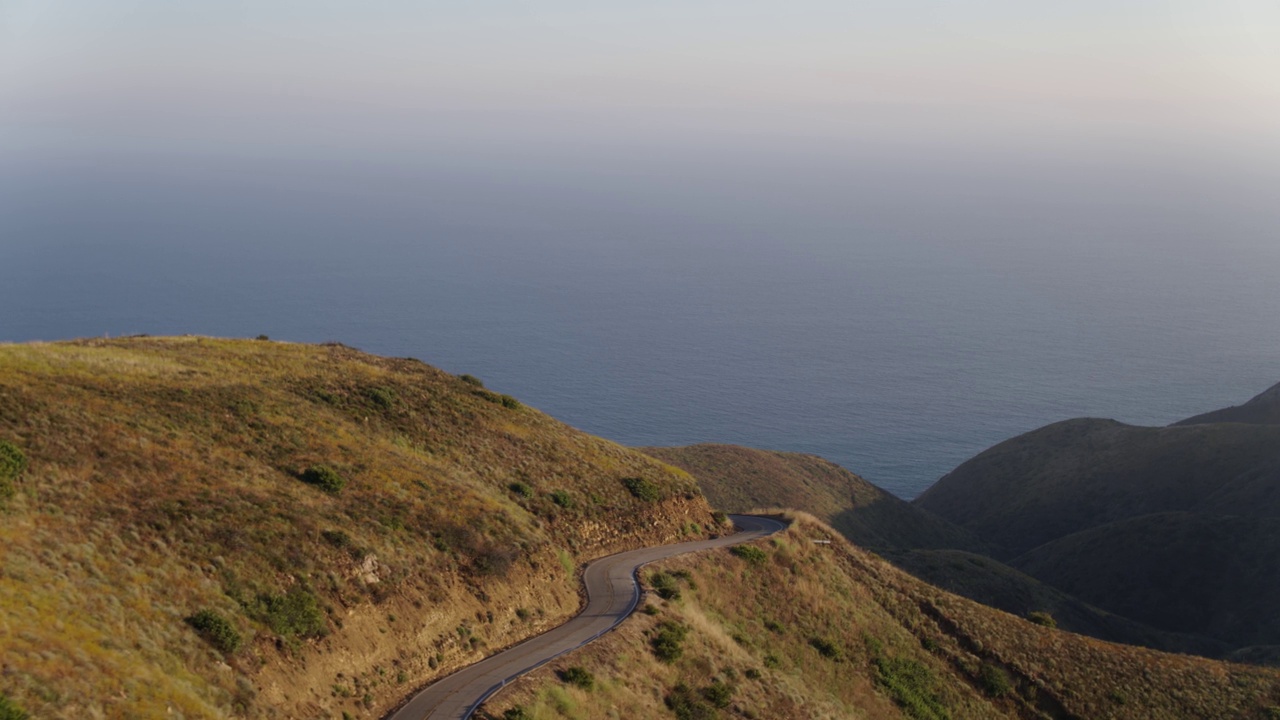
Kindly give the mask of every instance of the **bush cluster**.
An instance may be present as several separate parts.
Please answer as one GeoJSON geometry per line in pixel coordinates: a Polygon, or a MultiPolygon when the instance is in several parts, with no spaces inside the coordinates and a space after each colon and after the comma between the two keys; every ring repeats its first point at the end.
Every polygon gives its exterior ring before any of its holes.
{"type": "Polygon", "coordinates": [[[936,681],[931,671],[924,664],[909,658],[892,658],[881,656],[875,658],[874,663],[877,684],[884,688],[897,704],[905,710],[907,715],[918,720],[943,720],[949,717],[949,712],[936,691],[936,681]]]}
{"type": "Polygon", "coordinates": [[[210,609],[202,609],[184,620],[204,639],[223,654],[231,654],[237,651],[242,643],[242,638],[231,623],[219,613],[210,609]]]}
{"type": "Polygon", "coordinates": [[[656,594],[664,600],[678,600],[680,597],[680,590],[677,581],[675,577],[662,571],[658,571],[650,575],[649,581],[656,594]]]}
{"type": "Polygon", "coordinates": [[[682,682],[673,687],[664,699],[665,704],[678,720],[713,720],[719,717],[718,711],[706,702],[687,685],[682,682]]]}
{"type": "Polygon", "coordinates": [[[573,666],[559,673],[560,678],[563,682],[574,685],[588,691],[594,687],[594,676],[587,670],[580,666],[573,666]]]}
{"type": "Polygon", "coordinates": [[[984,663],[980,668],[978,680],[980,688],[990,697],[1003,697],[1012,691],[1012,683],[1006,671],[999,667],[990,663],[984,663]]]}
{"type": "Polygon", "coordinates": [[[661,493],[659,487],[654,483],[641,477],[628,477],[622,479],[622,482],[632,495],[641,500],[648,502],[654,502],[661,499],[661,493]]]}
{"type": "Polygon", "coordinates": [[[843,659],[843,653],[839,646],[825,638],[818,637],[814,637],[809,640],[809,644],[814,648],[825,658],[838,662],[843,659]]]}
{"type": "Polygon", "coordinates": [[[383,409],[389,409],[393,406],[396,399],[396,394],[394,390],[390,388],[374,386],[366,389],[365,394],[374,404],[383,409]]]}
{"type": "Polygon", "coordinates": [[[287,639],[297,637],[302,638],[321,637],[327,634],[328,629],[324,613],[320,608],[315,596],[305,589],[295,587],[283,596],[266,594],[259,596],[260,617],[278,635],[287,639]]]}
{"type": "Polygon", "coordinates": [[[569,509],[575,506],[572,496],[566,490],[556,490],[550,493],[551,500],[557,505],[563,508],[569,509]]]}
{"type": "Polygon", "coordinates": [[[304,482],[318,487],[328,493],[335,494],[342,490],[346,484],[346,480],[334,470],[328,466],[318,465],[307,468],[300,477],[304,482]]]}
{"type": "Polygon", "coordinates": [[[0,500],[14,495],[15,490],[13,482],[27,469],[27,458],[20,448],[5,440],[0,440],[0,500]]]}
{"type": "Polygon", "coordinates": [[[731,553],[753,565],[761,565],[767,558],[767,553],[763,550],[753,545],[737,545],[730,548],[731,553]]]}
{"type": "Polygon", "coordinates": [[[1041,611],[1033,611],[1027,614],[1027,619],[1031,622],[1045,627],[1056,628],[1057,624],[1056,620],[1049,612],[1041,611]]]}
{"type": "Polygon", "coordinates": [[[29,716],[24,710],[2,693],[0,693],[0,720],[28,720],[29,716]]]}
{"type": "Polygon", "coordinates": [[[672,621],[665,621],[656,626],[656,632],[650,642],[656,657],[664,663],[673,663],[683,655],[683,644],[688,632],[687,628],[672,621]]]}
{"type": "Polygon", "coordinates": [[[517,482],[513,482],[508,486],[509,490],[520,497],[529,498],[533,496],[533,489],[526,483],[518,481],[517,482]]]}

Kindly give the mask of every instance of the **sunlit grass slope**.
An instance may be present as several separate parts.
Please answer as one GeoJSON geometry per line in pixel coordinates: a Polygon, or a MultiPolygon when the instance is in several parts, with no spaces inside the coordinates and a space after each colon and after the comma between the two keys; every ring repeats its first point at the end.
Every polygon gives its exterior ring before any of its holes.
{"type": "Polygon", "coordinates": [[[636,615],[601,643],[572,653],[516,684],[489,704],[489,717],[506,719],[599,718],[832,718],[986,719],[991,718],[1252,718],[1271,720],[1280,715],[1280,671],[1113,644],[1061,631],[966,600],[923,583],[845,541],[829,527],[803,514],[787,532],[749,547],[666,561],[644,572],[653,590],[646,597],[648,612],[636,615]]]}
{"type": "Polygon", "coordinates": [[[324,717],[376,715],[431,678],[562,620],[578,608],[575,567],[590,556],[705,532],[712,514],[689,476],[640,454],[574,430],[514,400],[411,359],[382,359],[339,345],[323,346],[183,337],[0,346],[0,439],[25,460],[0,498],[0,692],[34,717],[324,717]]]}

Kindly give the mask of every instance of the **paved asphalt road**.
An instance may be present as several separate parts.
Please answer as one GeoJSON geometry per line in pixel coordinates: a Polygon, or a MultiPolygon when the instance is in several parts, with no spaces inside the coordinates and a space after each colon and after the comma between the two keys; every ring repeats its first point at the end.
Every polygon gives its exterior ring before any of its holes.
{"type": "Polygon", "coordinates": [[[718,538],[634,550],[598,559],[587,566],[583,576],[588,599],[585,610],[565,624],[461,670],[427,687],[389,716],[389,720],[464,720],[482,702],[510,681],[556,657],[588,643],[619,624],[634,610],[641,597],[635,575],[640,566],[675,555],[742,543],[769,535],[786,528],[785,524],[777,520],[756,516],[730,515],[740,532],[718,538]]]}

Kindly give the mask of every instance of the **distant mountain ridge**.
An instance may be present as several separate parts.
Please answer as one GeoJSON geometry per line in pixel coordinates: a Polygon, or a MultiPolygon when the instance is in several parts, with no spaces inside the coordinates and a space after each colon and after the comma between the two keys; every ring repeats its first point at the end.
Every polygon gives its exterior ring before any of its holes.
{"type": "Polygon", "coordinates": [[[1200,414],[1175,423],[1175,425],[1188,425],[1217,423],[1280,424],[1280,382],[1244,404],[1200,414]]]}
{"type": "MultiPolygon", "coordinates": [[[[997,556],[1023,572],[1101,608],[1166,631],[1199,635],[1237,648],[1280,645],[1280,625],[1274,611],[1280,603],[1280,479],[1280,388],[1278,384],[1243,405],[1199,415],[1167,427],[1137,427],[1102,419],[1074,419],[1053,424],[1005,441],[963,463],[912,503],[969,530],[996,548],[997,556]]],[[[1256,649],[1255,658],[1277,653],[1256,649]]]]}

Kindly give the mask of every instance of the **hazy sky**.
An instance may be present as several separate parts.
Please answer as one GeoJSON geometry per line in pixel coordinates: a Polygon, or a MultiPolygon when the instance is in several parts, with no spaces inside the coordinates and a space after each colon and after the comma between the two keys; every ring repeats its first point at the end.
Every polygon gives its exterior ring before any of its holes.
{"type": "Polygon", "coordinates": [[[445,145],[517,144],[532,138],[593,153],[591,144],[734,145],[745,141],[828,144],[893,143],[928,149],[980,144],[1051,153],[1089,142],[1218,155],[1275,153],[1280,117],[1280,4],[1272,0],[1118,2],[855,2],[661,1],[640,3],[563,2],[229,2],[5,0],[0,6],[0,115],[6,145],[114,142],[154,150],[200,142],[252,152],[259,148],[379,152],[434,151],[445,145]]]}

